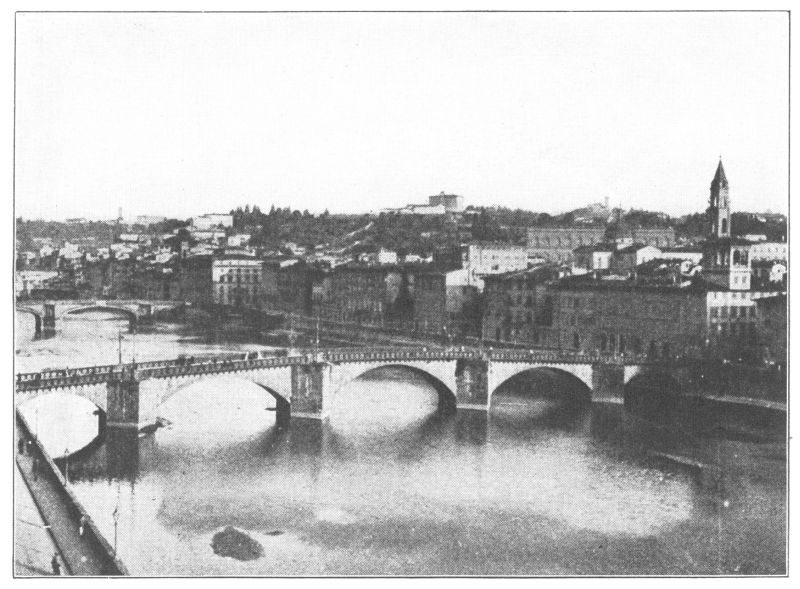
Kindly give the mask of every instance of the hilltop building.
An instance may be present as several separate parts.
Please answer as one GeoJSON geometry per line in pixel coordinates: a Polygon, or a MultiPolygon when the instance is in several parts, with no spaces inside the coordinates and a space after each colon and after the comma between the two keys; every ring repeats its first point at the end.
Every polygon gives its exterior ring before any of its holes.
{"type": "Polygon", "coordinates": [[[463,211],[463,197],[455,194],[446,194],[443,190],[440,194],[429,196],[427,204],[409,204],[403,207],[394,209],[391,208],[385,209],[381,212],[404,214],[431,215],[443,215],[451,213],[459,213],[463,211]]]}

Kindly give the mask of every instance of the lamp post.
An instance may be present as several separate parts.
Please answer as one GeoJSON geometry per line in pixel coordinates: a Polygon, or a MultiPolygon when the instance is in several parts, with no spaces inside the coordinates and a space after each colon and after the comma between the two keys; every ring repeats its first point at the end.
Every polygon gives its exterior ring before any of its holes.
{"type": "Polygon", "coordinates": [[[290,313],[289,317],[290,321],[290,327],[289,342],[290,350],[294,348],[295,341],[294,324],[294,320],[293,313],[290,313]]]}
{"type": "Polygon", "coordinates": [[[118,526],[119,514],[119,504],[117,504],[112,514],[113,519],[114,523],[114,555],[117,555],[118,526]]]}
{"type": "Polygon", "coordinates": [[[68,458],[69,452],[68,448],[65,448],[64,454],[65,470],[64,476],[65,480],[65,483],[69,484],[69,462],[68,458]]]}
{"type": "Polygon", "coordinates": [[[122,342],[122,338],[121,329],[118,324],[118,363],[121,367],[122,363],[122,350],[121,346],[122,342]]]}

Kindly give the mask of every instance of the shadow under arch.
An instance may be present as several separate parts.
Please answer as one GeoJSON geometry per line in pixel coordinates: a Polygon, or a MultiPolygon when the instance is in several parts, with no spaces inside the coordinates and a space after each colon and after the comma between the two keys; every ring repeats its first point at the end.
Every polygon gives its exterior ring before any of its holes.
{"type": "Polygon", "coordinates": [[[550,386],[550,396],[554,398],[564,398],[576,402],[590,404],[592,397],[592,391],[580,378],[565,370],[553,367],[542,366],[528,368],[506,379],[490,392],[490,405],[493,401],[495,396],[504,393],[506,389],[515,384],[520,384],[544,376],[550,386]]]}
{"type": "Polygon", "coordinates": [[[507,434],[529,436],[532,426],[573,430],[585,426],[592,403],[592,391],[580,378],[569,372],[558,368],[543,366],[528,368],[508,378],[494,389],[490,397],[490,414],[492,422],[507,434]]]}
{"type": "Polygon", "coordinates": [[[626,412],[642,417],[650,421],[661,421],[675,417],[680,407],[681,386],[677,379],[664,370],[653,370],[638,374],[627,383],[624,388],[624,408],[626,412]]]}
{"type": "Polygon", "coordinates": [[[381,371],[392,371],[405,372],[419,377],[433,388],[437,394],[438,401],[437,408],[437,412],[444,414],[450,414],[455,413],[457,404],[456,395],[448,386],[435,376],[426,371],[419,368],[400,363],[391,363],[381,366],[367,369],[343,383],[337,388],[337,392],[359,379],[363,379],[381,371]]]}
{"type": "Polygon", "coordinates": [[[91,305],[89,306],[70,309],[61,314],[61,318],[71,315],[79,315],[87,313],[104,313],[112,316],[126,318],[129,323],[129,329],[131,332],[135,331],[137,324],[137,317],[136,313],[128,309],[120,307],[101,305],[91,305]]]}
{"type": "MultiPolygon", "coordinates": [[[[190,382],[176,388],[158,400],[155,410],[162,406],[168,401],[177,395],[200,383],[207,383],[215,381],[226,382],[232,381],[254,385],[275,399],[276,404],[274,410],[276,415],[275,424],[280,429],[285,429],[289,426],[291,414],[291,405],[289,400],[275,390],[260,383],[245,377],[226,375],[212,375],[208,378],[190,382]]],[[[267,408],[268,411],[273,408],[267,408]]]]}

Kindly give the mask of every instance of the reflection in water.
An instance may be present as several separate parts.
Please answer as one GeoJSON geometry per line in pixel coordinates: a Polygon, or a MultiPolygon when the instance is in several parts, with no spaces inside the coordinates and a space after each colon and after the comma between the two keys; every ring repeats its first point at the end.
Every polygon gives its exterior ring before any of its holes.
{"type": "Polygon", "coordinates": [[[275,428],[274,398],[236,379],[214,379],[185,388],[163,405],[160,413],[173,424],[143,438],[113,437],[74,464],[74,490],[108,538],[114,535],[113,511],[118,507],[119,554],[135,574],[275,575],[286,574],[727,574],[778,573],[784,571],[785,445],[773,440],[732,440],[709,432],[656,424],[622,412],[620,407],[567,402],[553,393],[560,385],[542,382],[513,383],[494,396],[490,415],[465,411],[452,416],[437,412],[438,394],[423,379],[393,370],[357,380],[334,396],[329,423],[295,419],[287,432],[275,428]],[[264,547],[264,555],[248,562],[215,555],[211,538],[231,525],[264,547]],[[720,479],[704,482],[679,463],[655,461],[654,452],[680,455],[717,466],[720,479]]]}

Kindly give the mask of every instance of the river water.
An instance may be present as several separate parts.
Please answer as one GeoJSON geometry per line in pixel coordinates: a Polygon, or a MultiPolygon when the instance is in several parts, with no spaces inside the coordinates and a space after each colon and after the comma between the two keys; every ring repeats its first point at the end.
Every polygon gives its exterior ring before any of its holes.
{"type": "MultiPolygon", "coordinates": [[[[396,368],[370,373],[346,386],[335,398],[329,423],[318,427],[295,421],[286,433],[275,428],[274,400],[253,384],[230,378],[211,379],[188,387],[163,404],[159,413],[173,424],[148,436],[116,435],[97,441],[97,416],[92,403],[67,394],[47,395],[21,408],[53,456],[69,455],[69,475],[76,494],[134,575],[455,575],[784,574],[786,556],[786,450],[783,430],[708,415],[715,428],[649,422],[614,407],[567,402],[564,384],[541,378],[520,379],[496,393],[490,415],[439,416],[435,390],[417,375],[396,368]],[[251,561],[216,555],[211,539],[230,525],[262,545],[263,555],[251,561]],[[658,451],[709,465],[704,474],[653,454],[658,451]]],[[[23,315],[18,320],[16,371],[116,362],[119,336],[126,323],[100,316],[74,316],[63,321],[55,339],[31,341],[33,327],[23,315]]],[[[123,333],[122,355],[143,360],[219,351],[264,349],[254,343],[210,344],[168,325],[133,337],[123,333]]]]}

